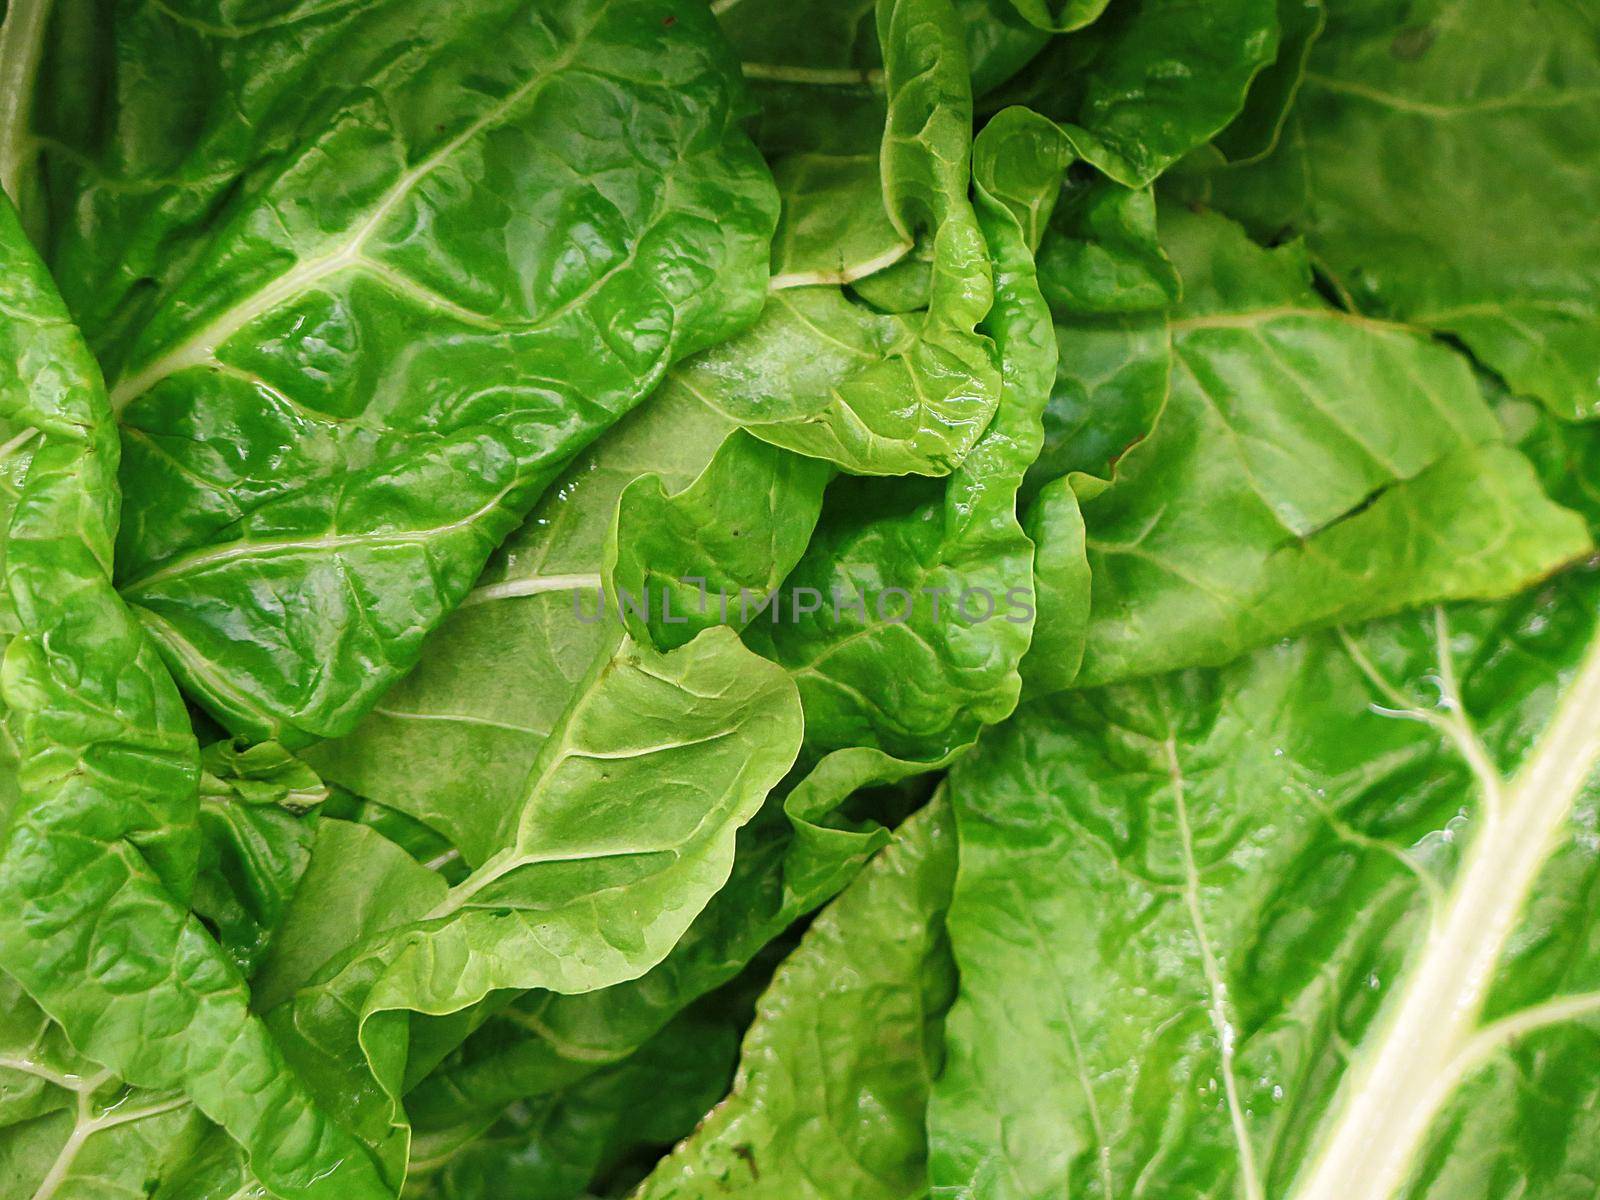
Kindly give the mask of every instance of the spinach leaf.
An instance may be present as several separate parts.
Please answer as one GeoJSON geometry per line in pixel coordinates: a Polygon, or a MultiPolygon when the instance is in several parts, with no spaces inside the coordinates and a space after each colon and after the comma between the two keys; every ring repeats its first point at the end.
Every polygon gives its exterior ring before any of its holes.
{"type": "MultiPolygon", "coordinates": [[[[881,236],[856,265],[817,270],[815,252],[832,255],[842,236],[856,249],[860,240],[830,225],[806,236],[809,217],[790,202],[787,228],[778,235],[780,286],[751,332],[703,356],[677,380],[773,444],[867,475],[945,475],[957,467],[996,411],[1000,384],[992,347],[977,329],[993,303],[993,278],[982,231],[968,194],[972,107],[963,28],[949,0],[878,0],[874,10],[876,48],[882,55],[882,99],[872,90],[852,102],[864,115],[852,119],[854,146],[877,155],[870,169],[859,154],[852,172],[860,206],[880,197],[900,250],[884,249],[881,236]],[[927,239],[927,254],[905,312],[880,314],[822,283],[857,278],[896,260],[920,238],[927,239]]],[[[806,108],[803,127],[764,134],[763,145],[808,154],[827,143],[815,121],[834,117],[827,102],[806,108]]],[[[856,24],[852,19],[820,44],[831,48],[856,24]]],[[[813,67],[775,70],[809,80],[813,67]]],[[[781,178],[796,187],[804,181],[786,169],[781,178]]],[[[761,46],[773,29],[758,26],[761,46]]]]}
{"type": "Polygon", "coordinates": [[[1279,27],[1273,0],[1118,0],[1092,25],[1054,40],[1020,75],[989,98],[993,105],[1024,104],[1062,124],[1077,154],[1115,180],[1129,186],[1146,185],[1188,153],[1206,142],[1239,114],[1254,77],[1276,57],[1279,27]]]}
{"type": "Polygon", "coordinates": [[[1243,1200],[1556,1200],[1594,1190],[1596,843],[1600,475],[1590,159],[1600,29],[1567,0],[745,0],[0,0],[0,856],[0,1200],[551,1200],[1237,1197],[1243,1200]]]}
{"type": "Polygon", "coordinates": [[[128,1089],[100,1066],[77,1053],[61,1031],[10,977],[0,977],[0,1192],[7,1200],[52,1197],[65,1200],[139,1194],[151,1179],[170,1180],[182,1172],[205,1127],[181,1094],[128,1089]]]}
{"type": "MultiPolygon", "coordinates": [[[[1050,632],[1051,651],[1027,659],[1036,690],[1108,682],[1182,666],[1221,663],[1278,636],[1437,600],[1505,595],[1589,551],[1589,534],[1577,517],[1548,503],[1527,461],[1506,445],[1465,358],[1416,331],[1333,308],[1314,293],[1307,253],[1298,243],[1264,250],[1224,218],[1167,205],[1159,213],[1163,247],[1182,281],[1183,299],[1168,309],[1108,318],[1078,283],[1044,279],[1054,307],[1064,369],[1052,402],[1064,446],[1049,453],[1069,470],[1034,519],[1060,533],[1052,586],[1058,595],[1089,593],[1089,617],[1080,650],[1069,627],[1050,632]],[[1107,449],[1131,435],[1135,443],[1115,460],[1115,479],[1106,483],[1107,449]],[[1147,437],[1137,432],[1150,413],[1160,413],[1147,437]],[[1075,431],[1091,421],[1099,428],[1086,439],[1075,431]]],[[[1053,252],[1048,238],[1040,253],[1044,269],[1082,265],[1082,253],[1053,252]]]]}

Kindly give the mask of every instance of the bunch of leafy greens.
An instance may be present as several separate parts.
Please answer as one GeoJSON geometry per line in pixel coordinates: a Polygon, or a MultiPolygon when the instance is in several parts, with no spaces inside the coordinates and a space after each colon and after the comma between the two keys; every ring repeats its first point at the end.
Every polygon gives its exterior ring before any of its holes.
{"type": "Polygon", "coordinates": [[[1600,9],[1578,0],[2,0],[0,62],[0,1200],[581,1200],[1013,1200],[1199,1196],[1253,1200],[1558,1200],[1595,1194],[1600,1154],[1600,559],[1600,9]]]}

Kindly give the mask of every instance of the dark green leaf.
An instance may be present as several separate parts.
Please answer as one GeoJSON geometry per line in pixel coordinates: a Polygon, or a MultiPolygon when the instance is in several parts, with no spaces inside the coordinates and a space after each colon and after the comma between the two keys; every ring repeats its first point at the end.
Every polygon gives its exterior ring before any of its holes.
{"type": "Polygon", "coordinates": [[[1398,4],[1357,0],[1330,6],[1327,30],[1314,46],[1304,84],[1277,152],[1256,167],[1211,172],[1203,186],[1216,203],[1271,236],[1286,230],[1304,235],[1323,268],[1361,311],[1451,334],[1518,390],[1539,398],[1564,417],[1586,420],[1600,411],[1600,281],[1590,266],[1600,254],[1600,160],[1591,152],[1600,127],[1600,12],[1583,3],[1520,4],[1510,0],[1398,4]]]}

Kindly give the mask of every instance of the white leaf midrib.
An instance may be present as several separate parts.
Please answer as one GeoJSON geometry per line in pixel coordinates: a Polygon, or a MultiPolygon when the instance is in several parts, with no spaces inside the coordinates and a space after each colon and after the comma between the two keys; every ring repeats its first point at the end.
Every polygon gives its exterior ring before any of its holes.
{"type": "Polygon", "coordinates": [[[387,190],[364,220],[319,256],[297,261],[289,270],[233,304],[201,328],[133,373],[118,381],[109,394],[113,408],[118,411],[162,379],[182,369],[206,363],[214,357],[216,350],[251,322],[338,272],[365,264],[365,244],[423,180],[448,159],[573,63],[600,21],[598,16],[561,55],[533,74],[404,174],[387,190]]]}
{"type": "Polygon", "coordinates": [[[479,605],[505,599],[522,598],[554,592],[590,591],[597,592],[604,583],[599,573],[571,573],[561,574],[524,576],[490,584],[479,585],[460,603],[462,608],[479,605]]]}
{"type": "MultiPolygon", "coordinates": [[[[112,1079],[110,1072],[100,1072],[93,1075],[70,1077],[64,1075],[50,1081],[74,1093],[75,1107],[74,1125],[34,1192],[33,1200],[51,1200],[70,1177],[78,1156],[90,1139],[102,1131],[156,1117],[189,1105],[188,1098],[180,1094],[153,1101],[141,1107],[121,1107],[131,1096],[98,1111],[92,1097],[112,1079]]],[[[10,1069],[22,1069],[46,1078],[44,1074],[32,1069],[32,1064],[20,1065],[12,1063],[10,1069]]]]}
{"type": "Polygon", "coordinates": [[[252,537],[248,534],[235,540],[177,557],[123,585],[121,590],[129,597],[150,593],[157,584],[245,561],[260,561],[307,553],[334,557],[348,550],[410,546],[425,546],[456,533],[475,530],[486,517],[500,507],[515,488],[514,484],[504,487],[489,500],[465,515],[435,525],[385,531],[330,532],[306,537],[252,537]]]}
{"type": "Polygon", "coordinates": [[[1237,1031],[1229,1012],[1226,984],[1205,921],[1200,895],[1200,883],[1187,804],[1186,789],[1175,738],[1169,735],[1164,745],[1184,867],[1183,900],[1196,940],[1207,986],[1207,1012],[1220,1049],[1222,1085],[1239,1159],[1240,1180],[1245,1200],[1264,1200],[1265,1195],[1248,1128],[1247,1116],[1239,1092],[1236,1069],[1236,1047],[1237,1031]]]}
{"type": "Polygon", "coordinates": [[[1352,1068],[1319,1148],[1291,1192],[1293,1200],[1386,1200],[1402,1186],[1429,1127],[1459,1074],[1461,1058],[1476,1043],[1483,1007],[1497,964],[1580,793],[1600,760],[1600,637],[1588,649],[1547,728],[1470,845],[1461,870],[1417,958],[1406,971],[1369,1048],[1352,1068]]]}

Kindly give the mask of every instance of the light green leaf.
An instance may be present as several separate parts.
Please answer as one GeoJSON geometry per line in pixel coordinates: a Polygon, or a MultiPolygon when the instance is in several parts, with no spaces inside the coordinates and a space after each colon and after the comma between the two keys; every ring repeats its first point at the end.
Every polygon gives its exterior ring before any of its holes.
{"type": "Polygon", "coordinates": [[[791,764],[800,740],[800,711],[793,685],[780,670],[744,649],[730,630],[713,628],[667,656],[624,640],[614,655],[600,658],[536,760],[517,809],[509,842],[427,910],[336,957],[268,1018],[323,1096],[342,1100],[351,1123],[398,1169],[408,1133],[398,1103],[407,1068],[409,1012],[444,1016],[464,1011],[497,990],[538,988],[583,993],[634,978],[661,961],[730,874],[736,833],[791,764]]]}
{"type": "Polygon", "coordinates": [[[784,1200],[917,1200],[926,1195],[924,1109],[938,1065],[937,1030],[954,985],[942,924],[956,861],[948,807],[938,800],[908,821],[893,841],[815,921],[762,998],[744,1045],[732,1093],[678,1149],[658,1166],[636,1195],[639,1200],[686,1200],[691,1197],[772,1197],[784,1200]]]}
{"type": "Polygon", "coordinates": [[[782,214],[773,242],[771,287],[778,290],[801,286],[853,283],[900,262],[913,249],[913,242],[896,227],[884,205],[877,141],[851,153],[840,149],[789,154],[774,163],[774,177],[783,201],[782,214]]]}
{"type": "Polygon", "coordinates": [[[913,242],[892,220],[880,170],[880,151],[887,111],[883,65],[874,22],[875,0],[788,2],[781,0],[735,0],[713,6],[719,21],[741,59],[743,72],[760,110],[752,131],[772,166],[782,205],[772,248],[772,288],[850,283],[892,264],[910,252],[913,242]]]}
{"type": "MultiPolygon", "coordinates": [[[[1104,324],[1057,318],[1068,376],[1081,363],[1095,389],[1119,405],[1152,406],[1124,387],[1168,389],[1155,430],[1117,460],[1115,481],[1076,489],[1086,530],[1084,568],[1092,581],[1091,617],[1081,666],[1030,656],[1030,685],[1042,690],[1116,680],[1192,664],[1215,664],[1284,634],[1438,600],[1507,595],[1589,550],[1582,522],[1546,501],[1527,462],[1504,443],[1465,360],[1418,332],[1331,309],[1313,293],[1303,247],[1262,250],[1220,217],[1163,208],[1162,237],[1183,281],[1184,297],[1163,319],[1165,339],[1146,323],[1114,329],[1115,346],[1143,349],[1147,365],[1116,364],[1110,387],[1095,378],[1101,358],[1077,349],[1107,336],[1104,324]]],[[[1075,384],[1057,391],[1075,408],[1085,388],[1075,384]]]]}
{"type": "MultiPolygon", "coordinates": [[[[849,793],[888,777],[877,752],[867,768],[844,780],[835,771],[825,787],[820,768],[791,793],[776,792],[751,822],[739,831],[732,873],[663,961],[638,979],[581,995],[536,991],[518,998],[502,1019],[491,1020],[457,1054],[407,1096],[407,1108],[420,1132],[450,1129],[475,1112],[486,1121],[517,1100],[563,1092],[602,1069],[625,1060],[694,999],[729,981],[773,939],[846,885],[886,836],[881,828],[842,821],[834,811],[849,793]]],[[[833,755],[823,767],[842,766],[847,754],[833,755]]]]}
{"type": "Polygon", "coordinates": [[[243,748],[224,742],[208,747],[202,755],[199,818],[201,853],[192,908],[207,924],[245,978],[253,978],[310,863],[315,827],[306,814],[325,800],[329,791],[311,768],[273,742],[243,748]]]}
{"type": "Polygon", "coordinates": [[[1360,311],[1452,334],[1515,389],[1538,398],[1569,420],[1600,414],[1600,283],[1590,266],[1600,254],[1600,166],[1590,150],[1600,132],[1600,16],[1588,4],[1519,4],[1512,0],[1430,1],[1402,6],[1358,0],[1331,6],[1327,30],[1314,47],[1303,87],[1278,150],[1258,167],[1212,171],[1202,188],[1221,207],[1273,236],[1286,229],[1304,236],[1323,268],[1360,311]]]}
{"type": "Polygon", "coordinates": [[[1563,1195],[1598,1168],[1594,1122],[1600,970],[1588,915],[1600,869],[1595,840],[1600,686],[1595,571],[1588,565],[1510,604],[1436,610],[1264,649],[1229,667],[1058,697],[1031,707],[956,771],[951,785],[961,834],[961,874],[950,922],[964,990],[948,1024],[950,1061],[931,1112],[936,1197],[1008,1198],[1173,1193],[1314,1200],[1460,1200],[1563,1195]]]}
{"type": "MultiPolygon", "coordinates": [[[[925,311],[885,317],[833,288],[791,288],[774,293],[754,330],[704,355],[676,379],[766,441],[865,475],[946,475],[959,464],[995,412],[1000,384],[992,347],[977,331],[993,300],[993,280],[981,230],[968,195],[972,109],[962,28],[949,0],[878,0],[875,11],[876,44],[881,50],[883,99],[872,97],[882,141],[873,141],[885,214],[904,251],[920,238],[928,244],[929,282],[925,311]]],[[[845,233],[831,228],[811,247],[826,260],[822,274],[780,269],[796,285],[836,277],[832,257],[845,233]]],[[[762,131],[763,145],[772,153],[823,144],[815,129],[762,131]]],[[[852,29],[859,36],[858,13],[820,43],[833,46],[852,29]]],[[[756,12],[741,5],[723,11],[724,22],[752,22],[756,12]]],[[[806,6],[791,7],[778,26],[810,13],[806,6]]],[[[753,36],[765,46],[777,27],[762,27],[753,36]]],[[[830,111],[807,97],[806,114],[830,111]]],[[[794,245],[792,232],[779,231],[778,245],[794,245]]]]}
{"type": "Polygon", "coordinates": [[[666,486],[685,489],[701,474],[734,425],[696,400],[668,389],[631,414],[573,463],[499,551],[467,599],[431,637],[421,663],[350,734],[307,749],[303,756],[328,780],[415,818],[441,833],[471,866],[478,866],[508,841],[521,788],[535,758],[593,662],[619,630],[599,618],[605,543],[620,494],[633,480],[654,475],[666,486]]]}
{"type": "Polygon", "coordinates": [[[866,782],[876,761],[887,779],[938,767],[973,740],[982,726],[1009,715],[1021,687],[1016,667],[1028,645],[1034,614],[1030,588],[1033,547],[1016,518],[1016,493],[1041,443],[1040,421],[1054,365],[1054,341],[1027,242],[1027,225],[1052,201],[1066,164],[1065,148],[1045,123],[1020,109],[997,117],[981,135],[975,157],[978,209],[994,262],[996,301],[982,328],[999,349],[1003,382],[1001,409],[940,495],[921,481],[844,480],[831,491],[818,534],[786,585],[795,598],[803,587],[820,599],[816,610],[753,623],[746,640],[795,674],[807,712],[806,751],[813,761],[844,752],[851,763],[829,770],[854,787],[866,782]]]}
{"type": "MultiPolygon", "coordinates": [[[[742,505],[763,496],[723,495],[708,464],[722,442],[724,471],[739,471],[753,461],[803,480],[822,466],[749,438],[725,442],[732,425],[681,387],[669,386],[576,462],[499,555],[470,601],[446,622],[416,675],[405,681],[353,735],[306,751],[327,777],[412,814],[446,833],[470,864],[481,864],[506,842],[528,768],[597,654],[618,631],[615,621],[595,622],[604,543],[619,494],[631,491],[636,521],[650,519],[655,509],[639,502],[672,488],[695,500],[742,505]]],[[[826,825],[837,798],[830,796],[816,804],[774,796],[754,823],[740,830],[733,876],[664,962],[637,981],[576,996],[537,991],[517,1002],[517,1013],[490,1025],[406,1102],[425,1139],[476,1110],[486,1123],[514,1099],[550,1093],[629,1055],[694,998],[728,980],[771,938],[843,886],[880,835],[826,825]]],[[[714,577],[722,570],[721,555],[741,538],[683,572],[714,577]]],[[[776,546],[779,533],[751,525],[750,543],[776,546]]],[[[699,549],[674,538],[664,543],[693,556],[699,549]]],[[[790,514],[762,506],[762,511],[786,520],[790,514]]]]}
{"type": "MultiPolygon", "coordinates": [[[[186,1172],[188,1161],[210,1129],[180,1093],[153,1093],[128,1088],[107,1071],[75,1052],[60,1030],[9,977],[0,977],[0,1196],[7,1200],[144,1200],[158,1182],[165,1187],[186,1172]]],[[[192,1190],[187,1195],[204,1200],[204,1192],[192,1190]]]]}
{"type": "Polygon", "coordinates": [[[739,628],[755,597],[765,600],[794,567],[811,537],[831,470],[824,463],[779,449],[737,430],[721,446],[706,469],[687,489],[669,495],[658,476],[643,476],[627,486],[618,499],[617,516],[607,542],[606,599],[618,609],[631,637],[666,651],[688,642],[700,631],[721,624],[739,628]]]}

